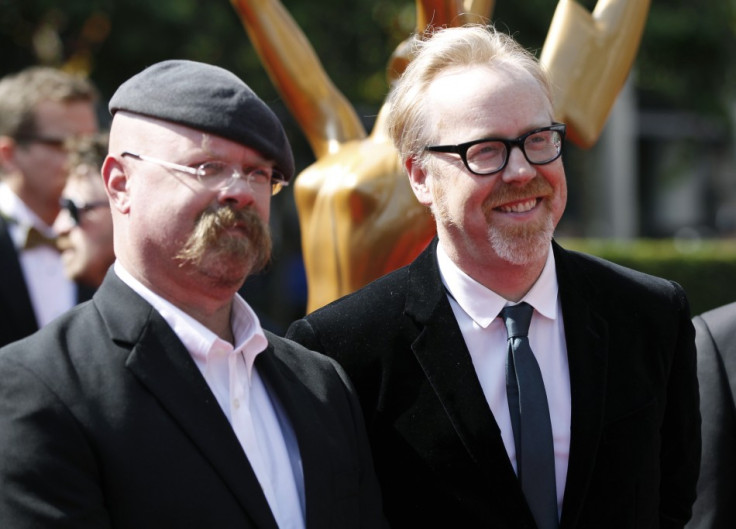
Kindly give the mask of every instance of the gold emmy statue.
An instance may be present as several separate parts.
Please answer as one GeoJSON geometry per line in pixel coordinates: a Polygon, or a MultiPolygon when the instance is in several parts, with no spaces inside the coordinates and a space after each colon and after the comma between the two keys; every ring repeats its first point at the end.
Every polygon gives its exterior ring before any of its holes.
{"type": "MultiPolygon", "coordinates": [[[[436,233],[430,212],[416,201],[396,151],[386,133],[385,106],[380,109],[371,133],[367,134],[354,108],[330,80],[305,35],[278,0],[231,0],[271,79],[305,135],[317,160],[297,176],[294,189],[302,237],[302,248],[308,287],[307,313],[357,289],[384,274],[412,261],[436,233]]],[[[592,14],[572,1],[560,0],[540,59],[549,71],[556,88],[556,118],[568,122],[572,140],[584,147],[594,144],[635,57],[650,0],[600,0],[592,14]]],[[[416,32],[421,33],[429,26],[457,26],[469,23],[488,23],[495,1],[416,0],[416,32]]],[[[389,83],[401,74],[411,58],[407,39],[396,48],[387,67],[389,83]]]]}

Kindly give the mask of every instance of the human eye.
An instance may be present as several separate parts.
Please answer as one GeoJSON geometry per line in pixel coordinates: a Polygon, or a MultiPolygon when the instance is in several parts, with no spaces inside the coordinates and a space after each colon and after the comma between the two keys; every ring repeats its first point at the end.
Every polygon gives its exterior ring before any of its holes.
{"type": "Polygon", "coordinates": [[[272,171],[269,167],[255,167],[249,166],[251,167],[244,167],[243,172],[247,177],[249,181],[255,184],[262,185],[269,184],[271,183],[272,171]]]}
{"type": "Polygon", "coordinates": [[[197,168],[197,174],[198,178],[207,180],[211,179],[215,179],[221,176],[224,172],[227,166],[224,162],[216,161],[211,161],[200,164],[197,168]]]}
{"type": "Polygon", "coordinates": [[[558,136],[557,132],[549,130],[533,133],[525,139],[525,148],[530,149],[543,150],[555,146],[555,137],[558,136]]]}
{"type": "Polygon", "coordinates": [[[466,154],[467,159],[475,163],[482,163],[488,161],[493,161],[504,156],[505,150],[505,146],[502,142],[494,141],[485,141],[474,145],[469,148],[466,154]]]}

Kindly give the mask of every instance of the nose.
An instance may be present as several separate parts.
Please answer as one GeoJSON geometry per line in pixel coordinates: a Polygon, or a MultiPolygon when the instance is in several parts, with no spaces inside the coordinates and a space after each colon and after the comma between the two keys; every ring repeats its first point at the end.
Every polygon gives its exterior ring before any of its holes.
{"type": "Polygon", "coordinates": [[[242,208],[253,204],[255,200],[255,191],[251,182],[239,171],[234,171],[229,179],[223,185],[219,190],[218,201],[223,204],[229,204],[239,208],[242,208]]]}
{"type": "Polygon", "coordinates": [[[54,222],[53,227],[54,231],[59,235],[66,234],[71,231],[75,227],[75,223],[70,213],[66,208],[62,208],[56,218],[54,222]]]}
{"type": "Polygon", "coordinates": [[[503,172],[503,181],[510,183],[515,182],[520,183],[524,183],[533,178],[536,174],[536,170],[533,165],[529,163],[521,149],[518,145],[514,145],[509,152],[507,164],[503,172]]]}

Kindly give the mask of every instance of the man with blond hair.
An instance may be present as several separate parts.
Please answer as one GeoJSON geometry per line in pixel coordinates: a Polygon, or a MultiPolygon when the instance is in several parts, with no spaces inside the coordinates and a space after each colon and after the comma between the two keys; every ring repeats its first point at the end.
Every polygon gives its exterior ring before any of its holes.
{"type": "Polygon", "coordinates": [[[395,529],[423,527],[578,529],[681,529],[691,514],[699,461],[699,417],[693,328],[684,291],[676,284],[561,248],[552,237],[566,205],[567,189],[562,157],[566,125],[555,122],[549,83],[537,60],[508,36],[481,26],[442,29],[416,42],[416,54],[389,96],[389,127],[417,200],[433,212],[438,236],[414,262],[292,324],[286,336],[337,359],[352,378],[361,401],[389,521],[395,529]]]}
{"type": "Polygon", "coordinates": [[[3,272],[0,283],[0,346],[30,334],[73,306],[82,298],[71,280],[65,277],[63,266],[54,242],[53,223],[60,210],[59,201],[68,171],[65,142],[95,133],[98,128],[95,104],[97,100],[96,90],[88,80],[50,67],[35,66],[0,79],[0,268],[3,272]]]}

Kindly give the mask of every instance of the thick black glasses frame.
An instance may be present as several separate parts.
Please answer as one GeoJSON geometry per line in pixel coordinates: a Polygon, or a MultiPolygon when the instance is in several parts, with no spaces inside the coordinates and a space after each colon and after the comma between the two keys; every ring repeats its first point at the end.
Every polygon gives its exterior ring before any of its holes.
{"type": "Polygon", "coordinates": [[[95,201],[79,205],[70,199],[62,198],[60,201],[60,206],[68,211],[75,225],[79,226],[81,222],[81,215],[84,213],[103,206],[108,207],[110,203],[106,200],[102,201],[95,201]]]}
{"type": "Polygon", "coordinates": [[[554,131],[559,133],[563,144],[566,131],[566,124],[556,122],[549,126],[540,128],[529,131],[515,139],[495,138],[485,138],[455,145],[429,146],[425,147],[425,151],[451,153],[458,154],[466,167],[471,173],[481,176],[487,176],[502,171],[507,165],[511,149],[516,146],[521,150],[524,156],[529,163],[535,165],[543,165],[548,164],[560,157],[562,153],[562,147],[556,155],[548,160],[540,162],[534,162],[529,159],[525,150],[524,143],[529,136],[546,131],[554,131]],[[472,146],[487,142],[499,142],[504,144],[506,149],[506,156],[501,166],[493,171],[480,173],[472,169],[469,164],[467,158],[467,152],[472,146]]]}

